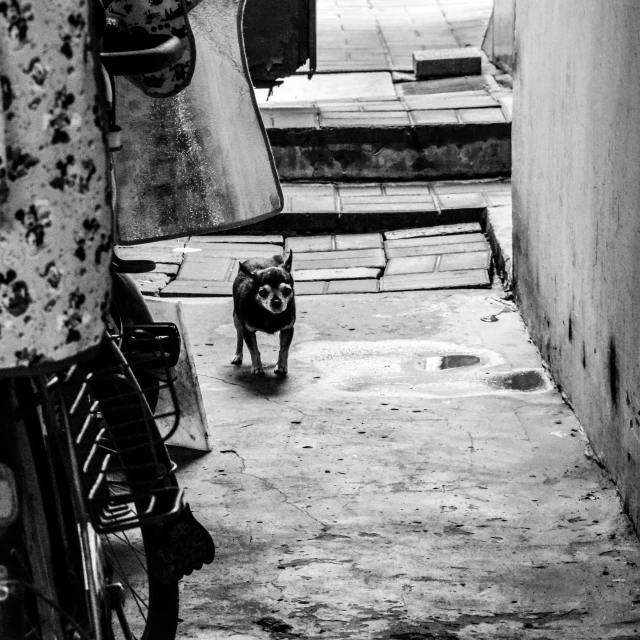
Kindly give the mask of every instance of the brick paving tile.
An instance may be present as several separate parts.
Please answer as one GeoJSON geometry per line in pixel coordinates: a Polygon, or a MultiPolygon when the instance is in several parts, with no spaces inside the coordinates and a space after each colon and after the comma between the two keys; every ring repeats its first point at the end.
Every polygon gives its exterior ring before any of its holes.
{"type": "Polygon", "coordinates": [[[467,47],[463,49],[459,48],[427,51],[416,51],[413,55],[413,66],[416,76],[421,79],[440,77],[449,77],[480,74],[481,70],[481,54],[479,50],[473,47],[467,47]]]}
{"type": "Polygon", "coordinates": [[[291,249],[295,253],[301,252],[305,253],[314,252],[339,251],[363,249],[374,249],[383,248],[383,243],[382,234],[378,233],[369,233],[367,234],[347,234],[314,236],[292,237],[288,238],[285,243],[285,254],[291,249]]]}
{"type": "Polygon", "coordinates": [[[274,110],[293,109],[309,110],[316,109],[316,105],[314,101],[310,100],[291,100],[293,101],[261,102],[260,107],[261,112],[269,112],[274,110]]]}
{"type": "Polygon", "coordinates": [[[285,196],[329,196],[333,197],[335,192],[335,188],[333,184],[310,183],[286,183],[282,185],[285,196]]]}
{"type": "Polygon", "coordinates": [[[349,127],[371,127],[410,126],[410,121],[407,112],[348,112],[337,112],[322,112],[320,115],[320,123],[322,128],[349,127]]]}
{"type": "Polygon", "coordinates": [[[489,182],[475,181],[451,181],[447,182],[435,182],[430,184],[436,194],[441,195],[460,193],[476,193],[481,192],[485,193],[496,192],[506,192],[510,193],[511,189],[510,181],[493,181],[489,182]]]}
{"type": "Polygon", "coordinates": [[[430,95],[442,93],[469,91],[484,91],[485,81],[484,76],[464,76],[457,78],[448,78],[432,80],[401,83],[395,86],[399,96],[422,95],[430,95]]]}
{"type": "Polygon", "coordinates": [[[486,209],[486,201],[481,193],[459,193],[457,194],[447,194],[439,195],[438,198],[441,210],[481,209],[486,209]]]}
{"type": "Polygon", "coordinates": [[[387,101],[372,101],[359,103],[364,112],[396,111],[405,112],[405,107],[399,100],[395,101],[387,101]]]}
{"type": "Polygon", "coordinates": [[[446,235],[453,234],[460,234],[481,233],[481,228],[480,224],[476,222],[466,223],[446,225],[440,225],[432,227],[391,231],[385,232],[384,236],[386,240],[394,240],[446,235]]]}
{"type": "Polygon", "coordinates": [[[319,282],[304,282],[296,283],[295,288],[295,292],[296,296],[303,295],[314,295],[323,294],[328,287],[328,282],[319,282]]]}
{"type": "Polygon", "coordinates": [[[384,185],[385,194],[390,196],[395,195],[408,195],[413,194],[426,196],[430,198],[431,191],[430,190],[429,183],[411,182],[413,183],[388,183],[384,185]]]}
{"type": "Polygon", "coordinates": [[[334,196],[299,195],[295,195],[290,197],[290,210],[299,213],[332,213],[337,211],[336,206],[336,200],[334,196]]]}
{"type": "Polygon", "coordinates": [[[308,109],[294,108],[296,109],[272,109],[261,113],[264,124],[267,129],[273,128],[280,129],[293,129],[297,128],[310,129],[314,129],[319,126],[317,112],[316,108],[308,109]]]}
{"type": "Polygon", "coordinates": [[[288,253],[291,249],[294,253],[303,252],[331,251],[334,247],[334,236],[330,235],[322,235],[324,236],[301,237],[291,237],[286,239],[284,249],[285,253],[288,253]]]}
{"type": "Polygon", "coordinates": [[[189,254],[185,259],[178,276],[178,281],[194,280],[199,281],[216,281],[223,282],[233,280],[238,270],[238,260],[233,258],[223,257],[210,258],[205,261],[200,261],[194,260],[189,254]]]}
{"type": "Polygon", "coordinates": [[[480,251],[461,253],[442,254],[438,270],[440,272],[481,269],[488,269],[490,264],[491,254],[489,250],[485,251],[480,251]]]}
{"type": "Polygon", "coordinates": [[[368,234],[340,234],[335,236],[335,248],[338,250],[365,249],[372,249],[383,248],[383,238],[381,233],[370,233],[368,234]]]}
{"type": "Polygon", "coordinates": [[[438,255],[419,255],[421,256],[403,257],[394,257],[389,260],[385,269],[384,277],[406,274],[430,273],[435,271],[438,258],[438,255]]]}
{"type": "MultiPolygon", "coordinates": [[[[169,246],[158,246],[153,243],[142,245],[118,246],[116,252],[119,257],[124,260],[152,260],[156,262],[175,264],[180,264],[183,259],[183,254],[179,251],[175,251],[169,246]]],[[[182,244],[176,244],[174,248],[182,248],[182,244]]]]}
{"type": "Polygon", "coordinates": [[[467,109],[461,109],[457,111],[462,123],[487,123],[506,122],[506,119],[501,108],[471,108],[467,109]]]}
{"type": "Polygon", "coordinates": [[[262,244],[274,244],[283,245],[284,240],[282,235],[219,235],[217,236],[195,236],[190,239],[189,245],[217,243],[239,243],[262,244]]]}
{"type": "Polygon", "coordinates": [[[446,273],[439,273],[391,276],[383,276],[380,281],[380,292],[448,288],[471,287],[486,287],[490,286],[490,280],[486,269],[475,269],[477,270],[459,271],[454,271],[446,273]]]}
{"type": "Polygon", "coordinates": [[[382,268],[368,268],[364,267],[350,268],[326,269],[308,269],[296,271],[294,265],[294,278],[296,282],[346,280],[355,280],[377,278],[382,274],[382,268]]]}
{"type": "Polygon", "coordinates": [[[233,245],[215,244],[210,251],[187,254],[189,263],[208,264],[211,260],[226,259],[244,260],[252,258],[269,258],[275,255],[282,255],[282,250],[280,247],[268,245],[254,245],[250,248],[235,248],[241,245],[233,245]]]}
{"type": "Polygon", "coordinates": [[[333,294],[358,293],[377,293],[379,290],[379,279],[363,279],[361,280],[342,280],[318,282],[306,282],[296,283],[296,295],[310,295],[333,294]]]}
{"type": "Polygon", "coordinates": [[[191,261],[206,260],[213,258],[240,255],[245,255],[253,251],[257,252],[256,255],[270,255],[274,253],[282,252],[281,246],[264,243],[237,242],[229,243],[193,243],[189,242],[189,248],[196,248],[201,250],[187,253],[186,259],[191,261]]]}
{"type": "Polygon", "coordinates": [[[361,113],[362,111],[360,104],[355,101],[348,102],[346,101],[329,101],[325,102],[324,101],[318,103],[319,110],[321,115],[340,113],[340,114],[349,113],[361,113]]]}
{"type": "Polygon", "coordinates": [[[459,122],[457,114],[455,110],[445,110],[436,109],[432,110],[417,110],[409,112],[412,123],[416,125],[435,124],[454,124],[459,122]]]}
{"type": "Polygon", "coordinates": [[[379,290],[379,279],[364,279],[362,280],[340,280],[330,281],[326,293],[330,294],[353,293],[377,293],[379,290]]]}
{"type": "Polygon", "coordinates": [[[338,185],[338,193],[341,198],[357,196],[355,197],[370,196],[382,196],[382,191],[383,185],[379,184],[364,184],[360,185],[356,184],[357,185],[338,185]]]}
{"type": "Polygon", "coordinates": [[[384,244],[386,250],[393,248],[421,246],[422,247],[441,247],[445,245],[453,245],[461,243],[482,243],[487,241],[482,233],[468,233],[466,234],[454,234],[439,236],[432,235],[426,236],[417,236],[386,240],[384,244]]]}
{"type": "Polygon", "coordinates": [[[210,281],[210,282],[186,280],[186,281],[175,280],[159,292],[161,297],[197,297],[220,296],[232,296],[232,282],[218,282],[210,281]]]}
{"type": "Polygon", "coordinates": [[[296,253],[294,257],[295,263],[299,269],[303,270],[316,269],[325,269],[367,267],[384,268],[386,261],[384,250],[380,249],[369,249],[336,251],[301,253],[296,253]]]}
{"type": "Polygon", "coordinates": [[[498,110],[498,103],[492,96],[488,95],[469,96],[460,92],[459,96],[453,95],[454,97],[444,99],[437,96],[409,96],[402,98],[409,111],[440,110],[447,109],[474,109],[483,110],[493,108],[498,110]]]}
{"type": "Polygon", "coordinates": [[[428,245],[417,245],[391,247],[387,248],[386,253],[388,259],[415,257],[429,255],[437,255],[467,253],[479,253],[488,254],[487,242],[483,241],[481,242],[463,242],[449,245],[445,244],[432,246],[428,245]]]}
{"type": "Polygon", "coordinates": [[[386,95],[378,96],[364,96],[358,97],[354,100],[358,103],[366,104],[368,103],[375,102],[398,101],[398,97],[394,92],[394,96],[384,96],[386,95]]]}
{"type": "Polygon", "coordinates": [[[377,212],[408,212],[421,211],[428,212],[437,211],[437,208],[430,194],[405,194],[401,195],[389,195],[378,197],[364,197],[360,198],[352,197],[342,199],[342,213],[377,212]]]}

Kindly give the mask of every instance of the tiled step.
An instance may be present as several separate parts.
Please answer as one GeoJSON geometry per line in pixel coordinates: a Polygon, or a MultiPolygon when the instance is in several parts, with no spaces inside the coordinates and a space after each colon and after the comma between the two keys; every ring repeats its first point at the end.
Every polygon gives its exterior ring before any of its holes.
{"type": "MultiPolygon", "coordinates": [[[[476,182],[369,184],[330,184],[284,185],[287,206],[312,213],[300,214],[290,211],[284,219],[313,220],[323,209],[332,219],[331,229],[343,230],[351,215],[364,221],[372,217],[383,231],[362,233],[326,233],[312,236],[245,234],[206,236],[118,248],[119,255],[157,260],[156,272],[134,276],[144,294],[171,297],[194,296],[230,296],[239,261],[254,257],[268,257],[293,250],[293,266],[297,295],[391,291],[452,287],[489,286],[490,280],[488,270],[491,254],[482,231],[485,225],[493,243],[502,246],[509,231],[510,216],[497,217],[498,213],[510,211],[510,183],[503,181],[482,181],[476,182]],[[409,216],[403,220],[420,223],[410,228],[396,228],[397,216],[409,216]],[[494,215],[490,221],[487,209],[494,215]],[[444,221],[454,222],[450,224],[437,224],[444,221]]],[[[498,268],[506,273],[510,266],[510,254],[502,252],[498,268]]]]}
{"type": "Polygon", "coordinates": [[[447,273],[421,273],[409,275],[384,276],[380,282],[380,291],[385,292],[452,288],[476,288],[489,287],[491,283],[487,271],[475,269],[467,271],[454,271],[447,273]]]}
{"type": "Polygon", "coordinates": [[[385,251],[388,258],[407,258],[413,256],[440,255],[445,254],[484,251],[488,248],[483,234],[478,234],[450,235],[442,237],[437,236],[399,239],[385,241],[385,251]]]}
{"type": "Polygon", "coordinates": [[[377,249],[365,249],[334,251],[302,252],[294,252],[294,271],[299,270],[322,269],[367,268],[384,268],[386,263],[385,252],[381,247],[377,249]]]}
{"type": "Polygon", "coordinates": [[[380,291],[392,291],[460,287],[485,287],[490,285],[489,270],[491,259],[491,252],[483,233],[463,233],[437,236],[419,236],[411,238],[393,238],[385,240],[385,250],[388,260],[380,285],[380,291]]]}
{"type": "Polygon", "coordinates": [[[339,280],[353,280],[376,279],[381,275],[383,269],[379,268],[356,267],[354,268],[341,268],[305,269],[299,270],[294,272],[296,283],[305,282],[339,280]]]}
{"type": "Polygon", "coordinates": [[[334,294],[365,293],[376,293],[380,291],[380,281],[377,279],[363,279],[361,280],[342,280],[324,281],[304,282],[296,283],[296,295],[311,295],[334,294]]]}
{"type": "MultiPolygon", "coordinates": [[[[510,202],[510,182],[503,180],[486,181],[438,182],[333,184],[313,183],[283,183],[285,205],[282,213],[250,227],[249,233],[283,231],[289,234],[333,234],[337,233],[360,234],[376,231],[388,231],[485,221],[487,207],[500,206],[510,202]]],[[[329,242],[328,236],[321,242],[329,242]]]]}
{"type": "Polygon", "coordinates": [[[406,95],[393,99],[368,99],[281,104],[261,104],[261,110],[281,180],[428,180],[475,179],[511,175],[511,104],[502,93],[488,89],[425,95],[406,95]]]}

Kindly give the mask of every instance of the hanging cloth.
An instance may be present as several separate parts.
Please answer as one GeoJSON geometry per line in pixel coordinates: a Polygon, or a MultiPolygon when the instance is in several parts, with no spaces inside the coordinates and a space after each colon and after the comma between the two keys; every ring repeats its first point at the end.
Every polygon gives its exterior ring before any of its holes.
{"type": "Polygon", "coordinates": [[[90,34],[91,7],[76,0],[37,1],[15,0],[0,3],[0,294],[0,375],[20,373],[30,374],[57,367],[97,346],[104,333],[103,315],[108,306],[110,288],[111,234],[111,210],[108,200],[107,155],[102,117],[104,88],[96,62],[98,53],[90,34]]]}

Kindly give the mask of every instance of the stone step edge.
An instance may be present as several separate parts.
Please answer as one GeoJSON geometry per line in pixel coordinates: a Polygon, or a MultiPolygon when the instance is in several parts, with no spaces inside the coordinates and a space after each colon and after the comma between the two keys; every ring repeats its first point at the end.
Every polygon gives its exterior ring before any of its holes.
{"type": "Polygon", "coordinates": [[[509,177],[511,173],[511,123],[499,123],[405,127],[367,127],[318,130],[272,130],[268,134],[277,171],[282,181],[307,181],[362,182],[474,180],[509,177]]]}
{"type": "Polygon", "coordinates": [[[319,212],[283,212],[268,219],[255,223],[244,228],[245,232],[253,234],[281,232],[284,236],[362,233],[377,233],[407,229],[479,222],[484,230],[488,206],[474,208],[451,208],[447,209],[435,208],[431,210],[425,208],[398,212],[378,211],[367,213],[319,212]]]}

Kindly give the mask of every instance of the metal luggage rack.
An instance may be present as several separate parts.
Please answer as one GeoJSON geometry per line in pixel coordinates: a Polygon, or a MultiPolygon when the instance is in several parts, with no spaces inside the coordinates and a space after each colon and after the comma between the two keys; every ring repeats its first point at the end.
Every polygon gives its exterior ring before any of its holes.
{"type": "MultiPolygon", "coordinates": [[[[183,503],[183,491],[170,479],[176,468],[169,458],[164,444],[175,432],[179,425],[180,413],[171,368],[177,358],[168,353],[157,331],[149,331],[138,327],[108,336],[120,348],[114,351],[122,357],[118,364],[83,375],[79,391],[72,402],[69,413],[80,426],[75,441],[80,460],[88,514],[97,533],[121,531],[165,520],[181,510],[183,503]],[[155,417],[149,405],[149,397],[161,398],[155,417]],[[158,425],[164,425],[162,434],[158,425]]],[[[75,369],[67,377],[80,373],[75,369]]]]}

